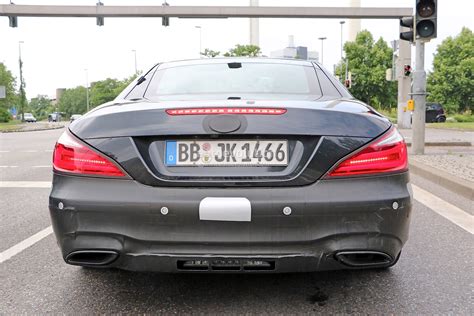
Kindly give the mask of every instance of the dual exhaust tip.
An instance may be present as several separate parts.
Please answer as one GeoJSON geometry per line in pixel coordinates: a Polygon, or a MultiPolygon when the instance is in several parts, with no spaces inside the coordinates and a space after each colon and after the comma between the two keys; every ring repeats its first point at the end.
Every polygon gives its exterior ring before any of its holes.
{"type": "Polygon", "coordinates": [[[335,254],[335,259],[341,263],[349,267],[359,268],[370,267],[387,267],[393,265],[397,259],[394,259],[389,255],[385,253],[377,251],[342,251],[335,254]]]}
{"type": "Polygon", "coordinates": [[[89,266],[105,266],[110,264],[116,260],[119,256],[118,252],[110,250],[81,250],[79,251],[75,251],[67,255],[65,259],[67,263],[72,265],[89,266]]]}

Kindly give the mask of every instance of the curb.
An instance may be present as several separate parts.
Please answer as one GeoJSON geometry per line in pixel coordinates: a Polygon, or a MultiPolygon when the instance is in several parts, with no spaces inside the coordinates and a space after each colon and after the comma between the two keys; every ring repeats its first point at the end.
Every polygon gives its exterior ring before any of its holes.
{"type": "Polygon", "coordinates": [[[474,183],[470,181],[454,176],[442,170],[431,167],[424,164],[420,162],[414,161],[410,161],[409,166],[410,172],[423,177],[433,182],[467,198],[473,201],[474,197],[474,183]]]}
{"type": "MultiPolygon", "coordinates": [[[[472,143],[471,142],[461,141],[455,141],[451,142],[425,142],[425,146],[432,147],[451,147],[449,146],[456,147],[468,147],[472,146],[472,143]]],[[[406,143],[408,147],[411,147],[413,143],[409,142],[407,143],[406,143]]]]}
{"type": "Polygon", "coordinates": [[[5,133],[22,132],[29,132],[42,131],[51,130],[60,129],[65,127],[65,125],[61,126],[60,126],[44,128],[29,130],[17,129],[19,130],[10,130],[0,131],[0,133],[5,133]]]}

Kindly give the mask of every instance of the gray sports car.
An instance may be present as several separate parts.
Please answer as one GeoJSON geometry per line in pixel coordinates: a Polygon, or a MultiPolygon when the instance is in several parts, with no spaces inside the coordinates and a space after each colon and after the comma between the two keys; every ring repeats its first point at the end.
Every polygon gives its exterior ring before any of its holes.
{"type": "Polygon", "coordinates": [[[49,205],[54,230],[65,261],[73,265],[167,272],[296,272],[350,268],[386,268],[395,264],[408,237],[412,203],[405,142],[392,123],[369,106],[353,98],[347,90],[319,64],[310,61],[256,58],[225,58],[170,62],[156,65],[124,90],[114,101],[96,108],[72,123],[57,142],[53,156],[54,176],[49,205]]]}

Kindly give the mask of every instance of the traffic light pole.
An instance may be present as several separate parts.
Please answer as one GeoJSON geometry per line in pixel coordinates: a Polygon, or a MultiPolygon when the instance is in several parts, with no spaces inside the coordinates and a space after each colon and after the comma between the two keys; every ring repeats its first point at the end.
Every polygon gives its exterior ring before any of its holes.
{"type": "Polygon", "coordinates": [[[413,153],[417,155],[420,154],[424,154],[425,140],[425,125],[426,93],[426,73],[424,69],[425,43],[421,40],[416,40],[416,60],[415,71],[413,74],[413,96],[415,107],[412,124],[413,124],[413,130],[412,145],[413,153]]]}
{"type": "MultiPolygon", "coordinates": [[[[395,73],[394,76],[396,77],[398,84],[397,117],[397,123],[399,128],[404,129],[408,129],[412,127],[410,121],[411,117],[410,112],[407,108],[407,104],[411,88],[411,78],[404,75],[404,70],[403,72],[404,65],[411,65],[411,45],[408,41],[400,40],[398,43],[398,57],[396,61],[395,73]]],[[[404,32],[409,29],[400,25],[400,32],[404,32]]]]}

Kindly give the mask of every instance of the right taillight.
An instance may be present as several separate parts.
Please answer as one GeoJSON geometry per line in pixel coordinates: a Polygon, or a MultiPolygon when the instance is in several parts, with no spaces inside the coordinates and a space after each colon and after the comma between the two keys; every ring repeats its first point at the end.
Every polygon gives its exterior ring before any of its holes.
{"type": "Polygon", "coordinates": [[[125,177],[124,173],[116,164],[106,157],[89,148],[74,137],[70,132],[66,131],[60,137],[56,144],[53,155],[53,168],[58,171],[76,174],[91,175],[111,177],[125,177]]]}
{"type": "Polygon", "coordinates": [[[366,175],[404,171],[408,169],[407,147],[405,141],[396,128],[392,127],[387,133],[360,151],[341,162],[331,171],[327,174],[326,178],[366,175]]]}

